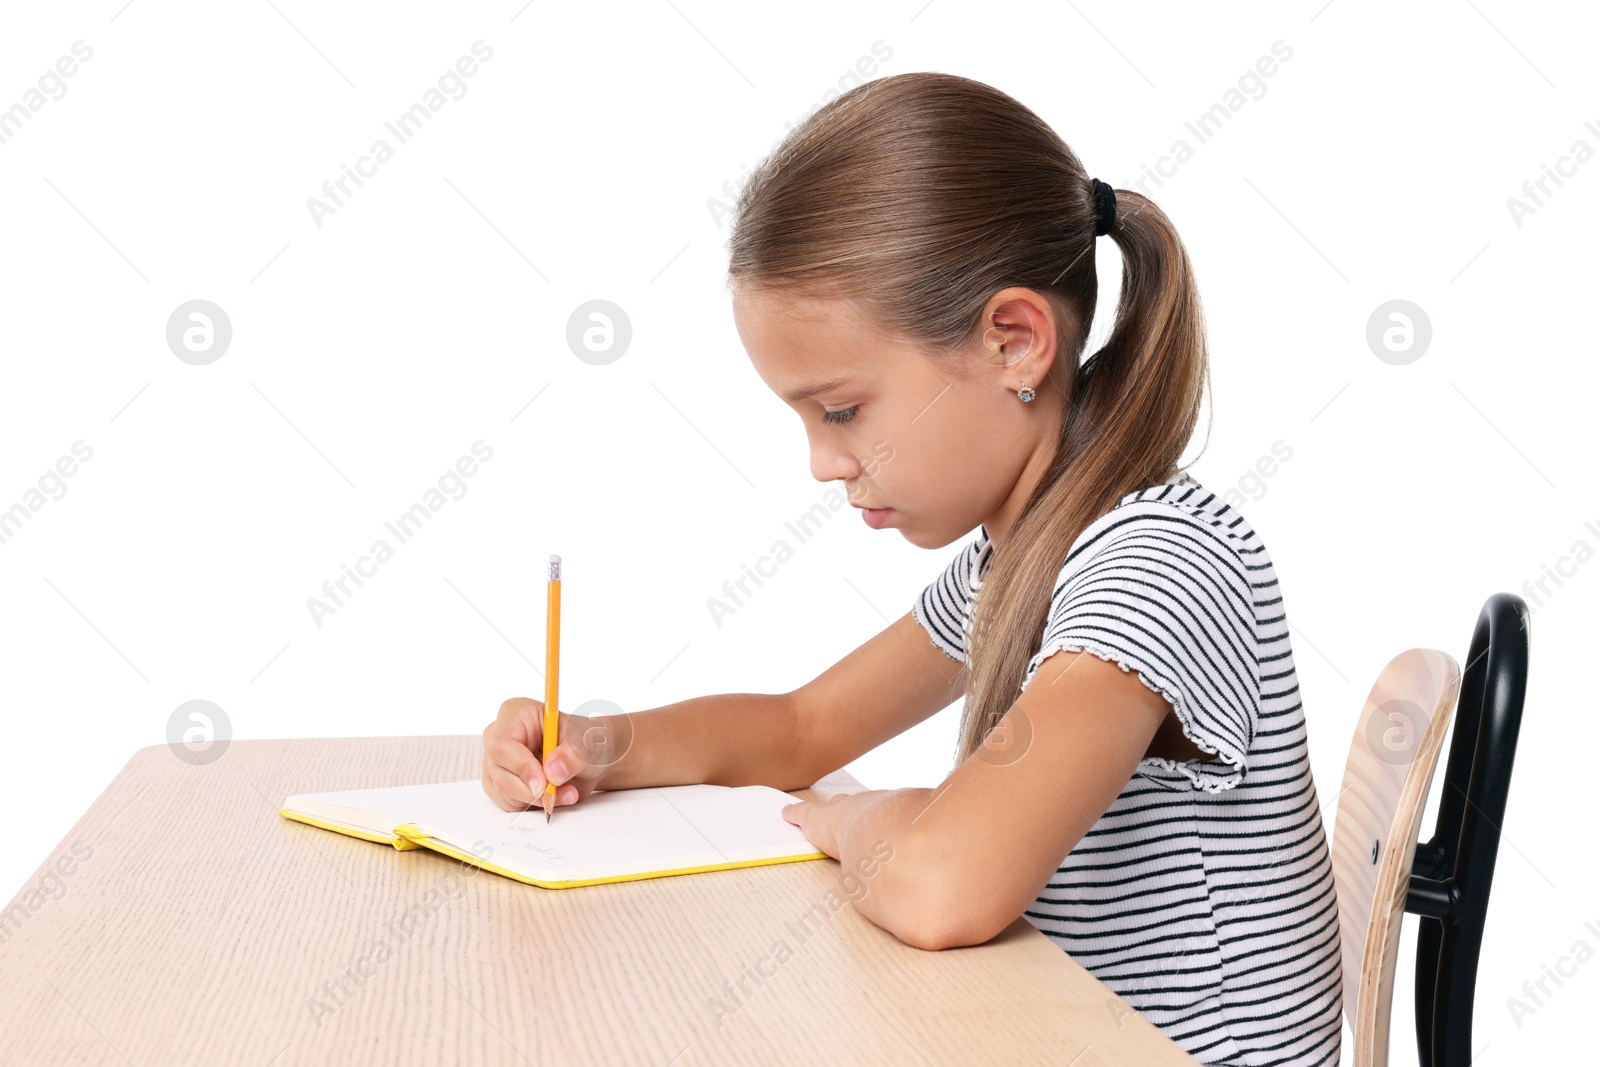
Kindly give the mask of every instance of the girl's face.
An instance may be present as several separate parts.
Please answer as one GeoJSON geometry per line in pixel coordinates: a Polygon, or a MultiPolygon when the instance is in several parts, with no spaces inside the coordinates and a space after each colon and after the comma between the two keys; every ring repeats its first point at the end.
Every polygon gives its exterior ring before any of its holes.
{"type": "Polygon", "coordinates": [[[958,363],[938,364],[911,345],[878,331],[854,302],[788,295],[736,284],[733,301],[736,328],[759,377],[800,415],[809,442],[811,473],[819,482],[843,481],[852,505],[878,510],[862,513],[870,526],[897,528],[907,541],[924,548],[942,548],[983,524],[1000,541],[1053,457],[1064,405],[1058,375],[1051,375],[1057,335],[1055,310],[1033,290],[1007,288],[992,298],[977,332],[958,363]],[[1025,382],[1036,390],[1036,400],[1024,404],[1016,393],[1025,382]],[[1004,339],[1004,358],[995,350],[1004,339]]]}

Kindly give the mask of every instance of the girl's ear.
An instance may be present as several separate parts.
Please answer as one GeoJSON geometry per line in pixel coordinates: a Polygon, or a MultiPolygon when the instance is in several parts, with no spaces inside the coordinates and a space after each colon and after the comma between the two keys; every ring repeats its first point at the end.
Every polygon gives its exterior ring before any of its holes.
{"type": "Polygon", "coordinates": [[[1055,308],[1042,296],[1032,289],[1010,288],[996,293],[985,309],[979,356],[991,366],[1006,371],[1035,386],[1046,378],[1062,342],[1062,335],[1055,308]]]}

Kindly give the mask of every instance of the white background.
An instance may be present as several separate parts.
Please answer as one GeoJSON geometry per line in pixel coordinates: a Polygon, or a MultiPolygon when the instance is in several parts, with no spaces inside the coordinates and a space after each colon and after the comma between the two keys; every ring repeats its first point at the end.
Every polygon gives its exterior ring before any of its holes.
{"type": "MultiPolygon", "coordinates": [[[[1592,12],[1506,3],[1162,5],[809,4],[792,12],[697,0],[601,5],[328,5],[112,2],[11,7],[0,16],[0,108],[14,105],[81,39],[94,53],[0,150],[3,388],[0,392],[0,509],[16,504],[81,439],[94,454],[0,549],[0,643],[5,659],[0,899],[23,889],[137,748],[165,742],[169,715],[191,698],[217,702],[235,738],[478,733],[508,695],[540,695],[545,558],[565,558],[563,704],[602,698],[632,710],[712,692],[780,692],[803,683],[903,613],[957,550],[920,550],[844,511],[802,545],[785,528],[828,489],[810,478],[801,423],[756,377],[735,335],[725,287],[727,220],[714,211],[787,129],[839,90],[863,56],[878,75],[936,69],[993,83],[1050,121],[1098,177],[1127,188],[1282,40],[1293,54],[1152,196],[1175,221],[1198,271],[1213,352],[1212,427],[1189,450],[1208,489],[1241,488],[1282,577],[1327,827],[1363,696],[1389,657],[1417,645],[1464,655],[1484,598],[1513,591],[1536,607],[1530,686],[1478,986],[1474,1048],[1481,1063],[1553,1062],[1588,1047],[1600,962],[1588,961],[1519,1026],[1506,1003],[1581,940],[1600,951],[1591,828],[1600,507],[1594,472],[1594,251],[1600,160],[1584,162],[1519,226],[1506,202],[1581,141],[1600,151],[1592,12]],[[426,527],[318,627],[307,603],[481,439],[494,453],[426,527]],[[355,159],[481,39],[494,56],[320,228],[306,203],[355,159]],[[232,346],[210,366],[182,363],[166,345],[167,317],[193,298],[217,302],[232,320],[232,346]],[[1425,309],[1434,337],[1423,358],[1402,367],[1379,361],[1364,340],[1372,310],[1397,297],[1425,309]],[[606,367],[580,362],[565,341],[569,315],[592,298],[616,302],[633,324],[630,349],[606,367]],[[706,602],[782,538],[796,555],[718,627],[706,602]],[[1570,576],[1544,596],[1524,585],[1564,558],[1570,576]],[[1293,456],[1258,484],[1249,475],[1279,440],[1293,456]]],[[[950,768],[956,706],[850,765],[870,787],[934,784],[950,768]]],[[[1410,917],[1396,987],[1395,1062],[1413,1062],[1410,917]]],[[[1115,308],[1116,248],[1101,240],[1102,320],[1115,308]]]]}

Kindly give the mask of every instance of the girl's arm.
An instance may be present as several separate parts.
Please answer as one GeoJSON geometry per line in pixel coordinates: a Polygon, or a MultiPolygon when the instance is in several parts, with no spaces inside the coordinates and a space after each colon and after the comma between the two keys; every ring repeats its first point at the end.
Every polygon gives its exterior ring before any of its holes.
{"type": "Polygon", "coordinates": [[[739,694],[706,696],[628,715],[632,736],[628,752],[599,776],[596,789],[703,783],[726,785],[765,784],[785,791],[805,788],[950,704],[964,692],[966,673],[932,644],[924,630],[909,612],[807,684],[785,694],[739,694]]]}
{"type": "MultiPolygon", "coordinates": [[[[932,644],[927,634],[909,612],[807,684],[783,694],[725,694],[696,697],[659,708],[625,714],[606,724],[605,747],[591,750],[569,732],[594,729],[586,720],[563,713],[561,719],[562,742],[552,755],[552,781],[575,785],[578,799],[594,790],[702,783],[729,785],[764,784],[785,790],[805,788],[958,699],[965,692],[966,672],[932,644]]],[[[486,792],[507,810],[529,807],[545,786],[538,752],[542,751],[542,703],[528,698],[511,698],[501,706],[498,717],[484,732],[484,783],[486,792]]],[[[565,787],[557,792],[560,803],[572,802],[565,787]]]]}
{"type": "Polygon", "coordinates": [[[932,950],[981,943],[997,935],[1027,909],[1067,855],[1125,787],[1172,705],[1131,673],[1088,652],[1057,651],[1041,662],[1032,681],[989,736],[1007,738],[1008,744],[975,751],[936,788],[879,791],[793,805],[785,813],[821,849],[861,876],[867,891],[854,903],[865,916],[913,946],[932,950]]]}

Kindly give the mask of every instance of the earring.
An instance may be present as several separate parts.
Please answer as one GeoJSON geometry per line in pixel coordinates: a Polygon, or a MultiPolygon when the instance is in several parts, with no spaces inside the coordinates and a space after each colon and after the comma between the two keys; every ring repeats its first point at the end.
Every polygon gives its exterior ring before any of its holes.
{"type": "Polygon", "coordinates": [[[1035,397],[1035,390],[1030,386],[1025,384],[1017,390],[1019,398],[1024,402],[1031,402],[1035,397]]]}

